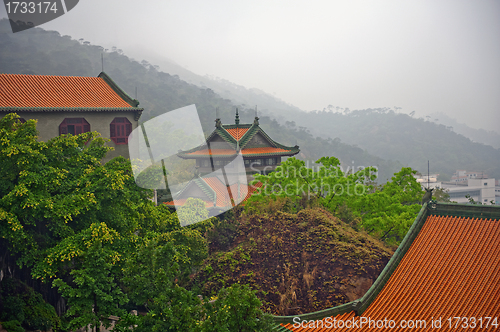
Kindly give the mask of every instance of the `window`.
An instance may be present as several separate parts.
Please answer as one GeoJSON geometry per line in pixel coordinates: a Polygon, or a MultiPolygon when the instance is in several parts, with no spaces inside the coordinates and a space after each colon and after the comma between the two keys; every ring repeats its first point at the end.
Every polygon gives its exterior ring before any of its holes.
{"type": "Polygon", "coordinates": [[[67,118],[63,120],[64,121],[60,124],[59,129],[60,135],[70,134],[75,135],[81,134],[90,131],[90,124],[83,118],[67,118]]]}
{"type": "Polygon", "coordinates": [[[202,162],[202,166],[205,167],[210,167],[210,161],[208,160],[203,160],[202,162]]]}
{"type": "Polygon", "coordinates": [[[127,118],[123,117],[117,117],[111,122],[110,127],[110,137],[116,145],[127,144],[128,142],[128,137],[132,131],[132,124],[127,118]]]}
{"type": "Polygon", "coordinates": [[[487,183],[484,183],[484,186],[487,186],[487,183]]]}
{"type": "Polygon", "coordinates": [[[249,159],[245,159],[244,162],[245,166],[249,166],[250,164],[250,160],[249,159]]]}
{"type": "Polygon", "coordinates": [[[266,160],[266,165],[275,165],[275,158],[269,158],[267,159],[266,160]]]}

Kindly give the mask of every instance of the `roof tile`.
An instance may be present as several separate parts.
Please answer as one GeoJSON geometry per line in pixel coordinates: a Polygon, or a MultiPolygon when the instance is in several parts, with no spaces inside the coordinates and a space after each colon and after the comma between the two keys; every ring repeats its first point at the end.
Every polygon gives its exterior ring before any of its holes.
{"type": "Polygon", "coordinates": [[[133,108],[124,100],[100,77],[47,76],[43,75],[32,75],[0,74],[0,107],[18,107],[41,108],[59,108],[63,107],[72,108],[133,108]]]}
{"type": "MultiPolygon", "coordinates": [[[[292,150],[288,150],[280,148],[270,147],[260,147],[256,148],[243,148],[241,151],[243,155],[264,154],[271,154],[287,152],[292,152],[292,150]]],[[[206,155],[231,156],[236,154],[236,150],[230,149],[204,149],[202,150],[195,151],[193,152],[187,154],[189,155],[206,155]]]]}
{"type": "Polygon", "coordinates": [[[226,130],[231,136],[237,140],[240,140],[246,132],[247,132],[249,128],[226,128],[226,130]]]}

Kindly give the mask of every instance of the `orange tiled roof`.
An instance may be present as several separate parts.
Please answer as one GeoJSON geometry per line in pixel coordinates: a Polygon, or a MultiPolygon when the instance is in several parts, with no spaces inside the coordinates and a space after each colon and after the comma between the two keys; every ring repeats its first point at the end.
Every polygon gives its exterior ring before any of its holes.
{"type": "MultiPolygon", "coordinates": [[[[176,202],[172,201],[164,202],[164,204],[171,206],[176,206],[174,205],[180,206],[184,205],[186,203],[187,199],[187,198],[185,199],[179,199],[174,201],[176,202]]],[[[206,208],[214,207],[213,206],[213,202],[205,201],[204,200],[206,208]]]]}
{"type": "Polygon", "coordinates": [[[216,206],[220,207],[229,206],[231,205],[231,201],[226,186],[216,177],[210,177],[208,178],[203,178],[203,179],[216,193],[216,206]]]}
{"type": "MultiPolygon", "coordinates": [[[[243,148],[241,151],[243,155],[260,154],[269,154],[286,152],[290,152],[292,150],[286,150],[281,148],[269,147],[260,147],[256,148],[243,148]]],[[[203,150],[198,150],[187,154],[190,155],[228,155],[228,156],[236,154],[236,150],[230,149],[205,149],[203,150]]]]}
{"type": "Polygon", "coordinates": [[[200,150],[189,153],[187,154],[192,155],[232,155],[236,154],[236,151],[232,149],[203,149],[205,150],[200,150]]]}
{"type": "Polygon", "coordinates": [[[46,75],[30,75],[0,74],[0,107],[61,108],[132,108],[132,106],[123,99],[100,77],[45,76],[46,75]]]}
{"type": "Polygon", "coordinates": [[[237,140],[238,140],[250,129],[248,128],[226,128],[226,130],[231,136],[237,140]]]}
{"type": "MultiPolygon", "coordinates": [[[[491,219],[475,219],[462,217],[440,216],[429,216],[422,229],[380,293],[361,316],[374,321],[388,319],[398,324],[404,320],[425,320],[429,330],[433,319],[440,318],[444,330],[450,330],[447,319],[451,317],[452,328],[456,322],[453,317],[492,317],[500,317],[500,221],[491,219]]],[[[293,324],[282,325],[293,331],[351,331],[360,329],[315,329],[293,328],[293,324]]],[[[396,325],[391,331],[408,331],[396,325]]]]}
{"type": "MultiPolygon", "coordinates": [[[[228,190],[226,186],[216,177],[211,177],[202,179],[216,192],[216,207],[226,207],[232,205],[228,190]]],[[[261,187],[263,183],[259,182],[254,185],[248,185],[240,184],[239,187],[240,191],[240,195],[246,195],[240,204],[242,204],[254,193],[256,189],[261,187]]],[[[172,206],[180,206],[184,205],[187,199],[180,199],[173,201],[165,202],[164,204],[172,206]]],[[[237,194],[238,188],[238,184],[232,184],[229,188],[233,197],[237,194]]],[[[205,201],[206,207],[209,208],[213,207],[213,202],[205,201]]]]}

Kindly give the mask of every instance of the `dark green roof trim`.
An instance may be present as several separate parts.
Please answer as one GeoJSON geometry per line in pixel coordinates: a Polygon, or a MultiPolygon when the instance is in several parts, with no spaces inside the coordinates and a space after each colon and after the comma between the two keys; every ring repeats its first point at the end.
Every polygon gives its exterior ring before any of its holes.
{"type": "Polygon", "coordinates": [[[182,194],[191,185],[196,185],[206,194],[208,198],[215,202],[216,200],[216,193],[202,178],[198,177],[197,177],[188,182],[185,187],[175,194],[175,196],[178,196],[182,194]]]}
{"type": "MultiPolygon", "coordinates": [[[[316,320],[347,313],[351,311],[355,311],[356,315],[362,315],[375,299],[382,290],[417,237],[425,223],[428,216],[432,215],[464,217],[486,219],[484,218],[500,220],[500,206],[463,204],[445,203],[438,203],[433,201],[424,204],[408,232],[396,251],[379,276],[364,296],[357,300],[335,307],[316,312],[293,316],[274,316],[274,319],[277,324],[285,323],[293,323],[293,318],[298,317],[302,320],[316,320]]],[[[287,329],[279,325],[274,328],[275,331],[287,331],[287,329]]]]}
{"type": "Polygon", "coordinates": [[[216,197],[217,195],[215,191],[205,182],[203,178],[197,178],[193,180],[209,198],[214,202],[216,202],[216,197]]]}
{"type": "Polygon", "coordinates": [[[139,101],[135,99],[133,99],[118,86],[105,72],[101,72],[98,76],[104,80],[120,97],[130,105],[133,107],[137,107],[139,105],[139,101]]]}
{"type": "Polygon", "coordinates": [[[405,255],[420,232],[429,214],[429,204],[433,204],[431,202],[424,204],[405,237],[379,276],[374,283],[361,299],[359,299],[359,306],[356,311],[356,315],[361,315],[375,299],[382,290],[405,255]]]}
{"type": "Polygon", "coordinates": [[[223,124],[222,127],[226,129],[230,129],[243,128],[241,129],[249,128],[253,125],[251,124],[238,124],[240,125],[232,124],[227,124],[229,125],[223,124]]]}
{"type": "Polygon", "coordinates": [[[433,208],[432,204],[429,211],[430,215],[444,216],[448,215],[449,216],[463,217],[483,219],[495,219],[500,220],[500,206],[489,205],[469,204],[441,203],[437,203],[433,208]]]}

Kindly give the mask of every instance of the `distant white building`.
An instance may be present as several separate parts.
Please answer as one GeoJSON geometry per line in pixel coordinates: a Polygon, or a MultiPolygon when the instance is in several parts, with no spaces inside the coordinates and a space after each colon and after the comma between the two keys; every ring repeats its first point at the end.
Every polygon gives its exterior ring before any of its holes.
{"type": "Polygon", "coordinates": [[[440,184],[442,182],[437,182],[437,177],[438,179],[439,174],[420,175],[416,174],[413,176],[416,178],[417,182],[421,184],[423,188],[428,188],[426,187],[432,188],[436,188],[436,184],[440,184]]]}
{"type": "Polygon", "coordinates": [[[496,180],[495,189],[495,199],[496,205],[500,205],[500,181],[498,180],[496,180]]]}
{"type": "Polygon", "coordinates": [[[458,183],[465,183],[470,179],[486,179],[489,177],[484,172],[470,171],[462,170],[458,170],[452,175],[451,180],[451,182],[458,183]]]}
{"type": "Polygon", "coordinates": [[[437,178],[439,174],[421,175],[414,175],[417,180],[422,186],[422,188],[441,188],[445,189],[449,195],[452,202],[463,203],[469,203],[469,198],[465,197],[468,195],[475,201],[484,204],[491,204],[492,200],[496,205],[500,205],[500,187],[499,182],[492,178],[485,178],[486,174],[482,172],[470,172],[463,170],[457,170],[450,182],[438,182],[437,178]]]}
{"type": "MultiPolygon", "coordinates": [[[[447,189],[450,196],[450,200],[459,203],[468,203],[469,199],[465,196],[468,195],[475,201],[484,204],[491,204],[491,201],[496,202],[499,200],[495,197],[496,195],[495,179],[491,178],[489,179],[468,179],[465,183],[461,183],[445,182],[441,183],[441,188],[447,189]]],[[[498,194],[500,195],[500,191],[498,194]]]]}

